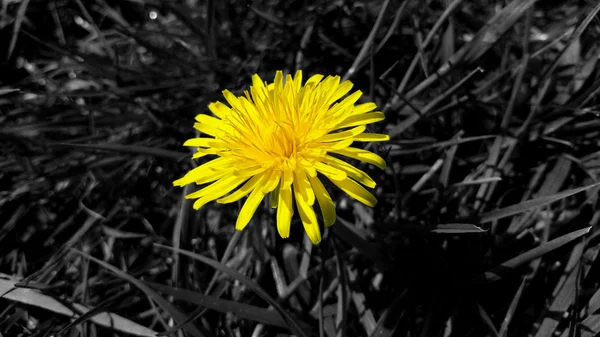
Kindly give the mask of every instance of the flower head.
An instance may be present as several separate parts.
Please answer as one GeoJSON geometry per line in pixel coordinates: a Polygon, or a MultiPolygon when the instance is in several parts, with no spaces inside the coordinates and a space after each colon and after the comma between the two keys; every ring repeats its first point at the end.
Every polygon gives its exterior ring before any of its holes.
{"type": "Polygon", "coordinates": [[[277,228],[281,237],[288,238],[295,204],[306,232],[313,243],[320,243],[321,235],[313,205],[317,200],[325,226],[331,226],[336,220],[335,204],[320,178],[325,177],[350,196],[364,204],[373,207],[377,199],[361,185],[374,188],[376,184],[366,173],[338,158],[338,155],[356,159],[384,169],[387,164],[381,157],[371,152],[351,146],[353,142],[387,141],[390,137],[383,134],[365,133],[365,125],[383,120],[385,116],[380,112],[372,112],[377,106],[373,103],[355,104],[362,94],[359,90],[341,100],[354,86],[348,81],[340,82],[339,76],[333,76],[314,75],[302,85],[302,72],[298,71],[293,78],[289,74],[284,78],[282,72],[278,70],[273,83],[264,83],[258,75],[253,75],[251,90],[238,98],[226,89],[223,94],[229,106],[220,102],[212,103],[208,107],[214,115],[198,114],[194,127],[208,137],[189,139],[184,145],[198,148],[193,158],[213,156],[217,157],[191,170],[182,178],[173,182],[177,187],[193,183],[205,186],[185,198],[196,199],[193,207],[197,209],[214,200],[222,204],[234,202],[248,195],[241,209],[236,224],[236,229],[241,230],[248,224],[262,200],[269,193],[271,207],[276,208],[277,228]]]}

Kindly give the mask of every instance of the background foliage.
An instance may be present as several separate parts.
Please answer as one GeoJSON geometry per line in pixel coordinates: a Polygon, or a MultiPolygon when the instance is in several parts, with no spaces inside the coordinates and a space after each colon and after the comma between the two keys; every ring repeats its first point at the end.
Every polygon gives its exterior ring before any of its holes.
{"type": "Polygon", "coordinates": [[[600,32],[597,1],[469,0],[344,1],[306,0],[285,1],[9,0],[1,2],[0,133],[0,334],[4,336],[114,336],[164,334],[196,336],[547,336],[593,336],[600,332],[600,293],[598,289],[598,179],[600,160],[598,109],[600,32]],[[297,222],[288,241],[277,237],[272,212],[266,205],[245,231],[235,232],[233,225],[239,206],[210,204],[196,213],[182,196],[193,190],[173,188],[171,182],[195,165],[180,144],[193,136],[192,119],[227,88],[241,94],[255,72],[270,80],[276,71],[339,74],[352,82],[387,115],[376,131],[389,133],[393,141],[371,148],[387,158],[389,168],[384,172],[362,165],[377,182],[378,205],[372,210],[333,190],[340,219],[313,248],[297,222]]]}

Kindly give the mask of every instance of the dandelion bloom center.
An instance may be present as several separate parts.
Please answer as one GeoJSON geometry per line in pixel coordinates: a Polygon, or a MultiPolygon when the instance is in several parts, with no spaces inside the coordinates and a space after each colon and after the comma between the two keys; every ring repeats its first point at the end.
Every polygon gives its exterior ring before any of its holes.
{"type": "Polygon", "coordinates": [[[385,161],[379,156],[371,152],[350,146],[355,142],[386,141],[390,137],[382,134],[365,133],[365,125],[382,120],[385,116],[380,112],[372,112],[377,106],[373,103],[355,104],[363,93],[357,91],[340,100],[352,89],[352,82],[346,81],[341,83],[338,76],[323,79],[324,75],[314,75],[302,85],[302,72],[298,71],[294,77],[277,72],[273,83],[264,83],[257,74],[253,76],[251,89],[238,98],[226,89],[223,94],[229,106],[220,102],[212,103],[208,107],[215,117],[200,113],[196,118],[195,128],[208,136],[189,140],[183,145],[196,147],[197,151],[192,158],[215,156],[217,157],[190,171],[182,178],[173,183],[178,186],[194,183],[207,186],[185,197],[196,200],[193,208],[198,209],[207,203],[215,200],[219,203],[231,203],[248,195],[236,222],[236,229],[241,230],[247,225],[263,198],[269,193],[271,207],[277,209],[277,227],[281,237],[288,238],[295,204],[307,234],[314,244],[320,242],[321,235],[313,205],[317,200],[325,226],[335,223],[335,204],[320,179],[320,175],[326,177],[335,185],[357,200],[369,206],[374,206],[377,199],[361,185],[373,188],[376,184],[366,173],[338,158],[338,154],[385,168],[385,161]]]}

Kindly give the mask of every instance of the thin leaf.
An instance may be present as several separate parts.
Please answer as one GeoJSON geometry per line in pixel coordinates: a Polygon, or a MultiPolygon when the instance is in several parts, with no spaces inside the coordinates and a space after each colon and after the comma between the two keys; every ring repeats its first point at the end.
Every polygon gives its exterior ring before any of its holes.
{"type": "Polygon", "coordinates": [[[156,148],[132,145],[110,144],[79,144],[61,143],[54,145],[66,146],[85,149],[110,151],[122,153],[126,153],[138,155],[150,155],[156,157],[160,157],[179,161],[189,155],[189,154],[181,152],[167,150],[156,148]]]}
{"type": "Polygon", "coordinates": [[[499,265],[499,266],[488,272],[486,272],[486,278],[493,280],[499,279],[499,277],[505,270],[512,270],[532,260],[557,249],[582,236],[588,233],[592,227],[590,226],[564,235],[528,251],[499,265]]]}
{"type": "Polygon", "coordinates": [[[600,182],[592,184],[586,186],[568,190],[552,195],[538,198],[513,205],[504,208],[498,209],[482,214],[479,222],[483,223],[492,221],[524,212],[533,208],[549,204],[589,189],[599,186],[600,182]]]}
{"type": "Polygon", "coordinates": [[[293,333],[299,336],[308,337],[302,329],[297,321],[275,300],[263,289],[251,279],[235,270],[222,264],[217,261],[195,253],[158,244],[154,246],[180,253],[197,260],[214,268],[234,278],[252,290],[276,309],[283,316],[293,333]]]}
{"type": "MultiPolygon", "coordinates": [[[[231,313],[242,319],[246,319],[269,325],[277,326],[288,329],[288,325],[281,315],[276,311],[247,304],[236,301],[227,300],[215,296],[207,295],[189,290],[175,288],[151,282],[145,282],[150,286],[155,289],[174,298],[175,299],[191,303],[224,313],[231,313]]],[[[305,326],[304,330],[310,330],[310,326],[305,326]]]]}
{"type": "MultiPolygon", "coordinates": [[[[79,317],[79,313],[75,312],[57,300],[34,289],[20,288],[15,288],[16,281],[9,276],[4,274],[0,274],[0,298],[25,304],[38,307],[65,316],[75,318],[79,317]]],[[[97,314],[90,318],[90,321],[98,325],[136,336],[156,336],[157,332],[143,326],[116,314],[108,312],[103,312],[97,314]]],[[[85,314],[91,310],[89,307],[73,302],[72,306],[79,312],[85,314]]]]}
{"type": "Polygon", "coordinates": [[[476,226],[477,225],[462,223],[450,223],[446,224],[442,224],[438,225],[430,231],[434,233],[449,234],[453,234],[474,233],[483,233],[486,231],[481,228],[476,226]]]}
{"type": "MultiPolygon", "coordinates": [[[[173,318],[177,322],[185,320],[186,316],[171,303],[161,296],[154,290],[149,287],[143,282],[139,280],[119,269],[109,264],[90,255],[72,248],[72,251],[85,257],[114,273],[118,277],[133,284],[147,296],[155,302],[173,318]]],[[[183,327],[186,331],[194,336],[206,336],[199,329],[190,323],[183,327]]]]}

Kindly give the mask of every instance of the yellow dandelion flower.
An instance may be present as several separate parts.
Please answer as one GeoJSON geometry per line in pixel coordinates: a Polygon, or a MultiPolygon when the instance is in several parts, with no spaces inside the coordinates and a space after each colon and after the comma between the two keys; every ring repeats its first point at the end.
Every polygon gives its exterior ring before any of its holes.
{"type": "Polygon", "coordinates": [[[307,234],[314,244],[320,243],[321,234],[313,206],[316,200],[319,205],[325,226],[331,226],[336,220],[335,204],[319,178],[326,177],[336,186],[358,201],[372,208],[376,203],[376,198],[361,185],[374,189],[376,184],[365,172],[332,155],[339,155],[359,160],[384,169],[386,164],[383,158],[371,152],[351,146],[353,142],[388,141],[390,136],[382,134],[365,133],[365,125],[383,120],[384,114],[372,111],[377,107],[374,103],[355,104],[362,93],[357,91],[340,100],[354,85],[348,81],[340,82],[340,76],[314,75],[302,85],[302,72],[298,70],[293,78],[278,71],[273,83],[264,83],[258,75],[253,76],[249,92],[245,90],[245,96],[237,97],[226,89],[223,94],[229,106],[220,102],[212,103],[208,106],[213,115],[199,114],[193,127],[209,137],[189,139],[184,145],[198,148],[193,157],[215,156],[217,157],[190,171],[182,178],[174,181],[174,185],[183,186],[192,183],[205,186],[185,197],[196,200],[193,207],[198,209],[212,200],[222,204],[234,202],[248,195],[236,221],[236,229],[241,230],[248,224],[262,200],[269,193],[271,207],[276,209],[277,230],[282,238],[288,238],[295,204],[307,234]]]}

